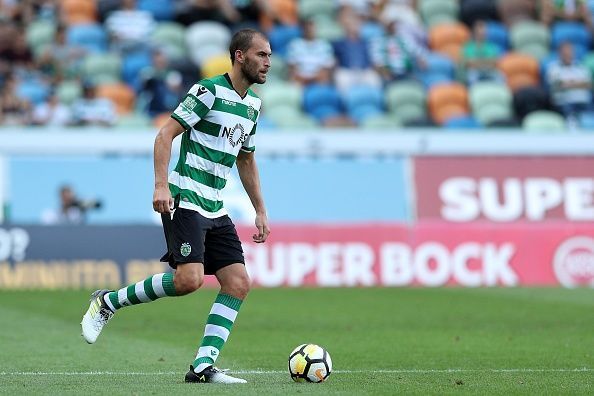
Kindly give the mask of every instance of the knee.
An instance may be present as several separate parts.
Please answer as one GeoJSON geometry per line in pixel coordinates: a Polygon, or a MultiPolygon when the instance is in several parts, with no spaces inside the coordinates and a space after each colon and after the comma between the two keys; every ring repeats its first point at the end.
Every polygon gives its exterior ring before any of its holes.
{"type": "Polygon", "coordinates": [[[222,292],[233,296],[243,300],[247,297],[251,287],[251,281],[248,275],[247,274],[239,276],[235,276],[228,280],[225,285],[222,285],[222,292]]]}
{"type": "Polygon", "coordinates": [[[203,278],[200,274],[194,273],[176,273],[176,276],[174,278],[174,284],[177,295],[183,295],[191,293],[198,289],[202,286],[203,282],[203,278]]]}

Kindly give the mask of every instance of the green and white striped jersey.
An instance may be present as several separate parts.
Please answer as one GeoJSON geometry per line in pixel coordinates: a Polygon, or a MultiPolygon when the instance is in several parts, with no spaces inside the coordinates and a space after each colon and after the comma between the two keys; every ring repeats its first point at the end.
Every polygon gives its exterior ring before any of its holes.
{"type": "Polygon", "coordinates": [[[193,86],[171,116],[186,129],[182,136],[179,161],[169,176],[169,185],[173,198],[179,200],[179,207],[194,210],[209,218],[215,218],[228,214],[223,205],[221,193],[226,184],[230,172],[240,150],[251,152],[255,150],[254,136],[262,100],[250,89],[243,99],[233,88],[229,76],[226,74],[202,80],[193,86]]]}

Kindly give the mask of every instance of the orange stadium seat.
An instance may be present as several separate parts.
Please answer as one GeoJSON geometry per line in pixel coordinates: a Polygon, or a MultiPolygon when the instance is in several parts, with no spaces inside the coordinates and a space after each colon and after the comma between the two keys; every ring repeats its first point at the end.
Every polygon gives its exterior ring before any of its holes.
{"type": "Polygon", "coordinates": [[[443,124],[449,118],[470,113],[468,98],[468,92],[465,86],[459,83],[438,84],[430,89],[428,97],[428,104],[430,113],[433,120],[439,124],[443,124]]]}
{"type": "Polygon", "coordinates": [[[498,63],[498,68],[505,76],[509,87],[513,91],[526,86],[537,85],[540,83],[539,68],[539,64],[537,60],[530,55],[519,53],[508,53],[501,58],[498,63]]]}
{"type": "Polygon", "coordinates": [[[61,0],[60,5],[61,7],[62,17],[65,23],[69,25],[76,24],[81,24],[95,22],[97,19],[97,8],[95,0],[61,0]]]}
{"type": "Polygon", "coordinates": [[[447,23],[437,25],[431,28],[429,32],[429,42],[432,49],[438,51],[442,48],[455,44],[461,46],[470,39],[470,31],[466,26],[460,23],[447,23]]]}
{"type": "Polygon", "coordinates": [[[282,25],[294,25],[298,23],[298,11],[297,2],[294,0],[268,0],[269,14],[263,13],[262,14],[259,21],[264,31],[267,31],[273,27],[275,20],[279,21],[282,25]]]}
{"type": "Polygon", "coordinates": [[[117,113],[121,115],[130,113],[134,109],[135,97],[134,91],[131,88],[124,84],[118,83],[113,84],[104,84],[97,86],[97,96],[109,99],[114,103],[117,113]]]}

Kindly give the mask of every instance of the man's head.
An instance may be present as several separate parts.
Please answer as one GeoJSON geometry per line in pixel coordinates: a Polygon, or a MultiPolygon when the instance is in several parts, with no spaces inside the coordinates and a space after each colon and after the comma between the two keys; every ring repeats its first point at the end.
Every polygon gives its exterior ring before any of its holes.
{"type": "Polygon", "coordinates": [[[559,48],[559,55],[562,62],[564,64],[568,65],[573,63],[574,59],[574,50],[572,44],[569,42],[563,42],[559,48]]]}
{"type": "Polygon", "coordinates": [[[73,191],[72,188],[68,185],[62,185],[60,189],[60,199],[63,206],[71,206],[75,200],[75,196],[73,191]]]}
{"type": "Polygon", "coordinates": [[[486,30],[487,26],[485,22],[481,20],[479,20],[474,23],[473,28],[473,37],[475,41],[477,41],[481,42],[486,40],[486,30]]]}
{"type": "Polygon", "coordinates": [[[270,66],[270,60],[271,50],[270,45],[266,37],[261,33],[252,29],[242,29],[233,35],[229,48],[232,65],[234,69],[238,68],[241,73],[250,84],[258,83],[263,84],[266,80],[266,74],[270,66]]]}
{"type": "Polygon", "coordinates": [[[301,21],[301,26],[303,38],[307,40],[314,40],[316,37],[316,25],[313,19],[305,19],[301,21]]]}

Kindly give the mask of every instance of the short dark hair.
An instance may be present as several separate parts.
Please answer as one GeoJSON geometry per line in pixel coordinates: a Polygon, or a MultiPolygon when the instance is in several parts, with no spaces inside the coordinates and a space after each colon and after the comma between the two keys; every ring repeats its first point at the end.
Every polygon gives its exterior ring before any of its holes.
{"type": "Polygon", "coordinates": [[[229,47],[230,58],[233,65],[235,58],[235,51],[239,50],[245,53],[250,47],[254,36],[259,35],[265,37],[262,33],[254,29],[243,29],[236,32],[232,37],[229,47]]]}

